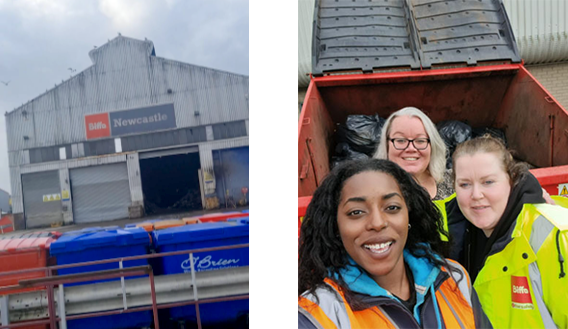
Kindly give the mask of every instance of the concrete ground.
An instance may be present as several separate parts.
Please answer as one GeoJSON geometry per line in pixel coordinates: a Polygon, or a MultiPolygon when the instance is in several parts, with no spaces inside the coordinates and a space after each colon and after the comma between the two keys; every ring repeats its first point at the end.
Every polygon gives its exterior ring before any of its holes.
{"type": "Polygon", "coordinates": [[[247,205],[246,207],[242,207],[223,209],[205,210],[201,210],[159,215],[150,215],[135,219],[122,219],[110,221],[89,223],[68,225],[50,228],[39,228],[15,231],[3,234],[0,234],[0,238],[7,238],[27,233],[57,231],[62,233],[70,231],[80,230],[89,227],[97,227],[116,226],[123,227],[128,224],[137,224],[148,220],[161,219],[179,219],[187,217],[199,216],[204,214],[222,212],[240,211],[250,209],[247,205]]]}

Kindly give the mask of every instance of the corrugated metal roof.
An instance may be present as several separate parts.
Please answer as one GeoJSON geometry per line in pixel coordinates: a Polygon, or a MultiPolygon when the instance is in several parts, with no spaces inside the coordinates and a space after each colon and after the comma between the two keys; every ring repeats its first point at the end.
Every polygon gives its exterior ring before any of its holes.
{"type": "Polygon", "coordinates": [[[160,104],[173,103],[176,114],[177,128],[248,119],[248,76],[240,75],[166,59],[154,56],[152,41],[142,41],[120,36],[89,53],[94,64],[82,72],[20,107],[6,116],[9,151],[81,142],[86,140],[84,118],[86,114],[109,112],[143,107],[160,104]]]}

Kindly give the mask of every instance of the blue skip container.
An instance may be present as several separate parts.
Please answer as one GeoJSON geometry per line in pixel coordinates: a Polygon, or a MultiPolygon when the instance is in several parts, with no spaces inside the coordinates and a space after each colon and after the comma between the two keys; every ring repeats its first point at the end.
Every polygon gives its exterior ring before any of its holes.
{"type": "MultiPolygon", "coordinates": [[[[69,232],[64,234],[50,246],[50,255],[56,257],[57,265],[62,265],[99,260],[141,255],[145,255],[150,245],[150,237],[144,229],[136,228],[125,230],[115,226],[104,228],[98,227],[69,232]]],[[[116,329],[149,327],[153,321],[151,310],[131,313],[73,320],[68,320],[68,329],[96,329],[103,328],[116,329]]],[[[120,268],[118,262],[113,262],[105,264],[59,269],[57,274],[62,275],[120,268]]],[[[149,264],[147,259],[122,262],[124,268],[149,264]]],[[[120,280],[120,278],[106,280],[98,280],[65,285],[67,286],[115,280],[120,280]]],[[[124,277],[127,280],[134,277],[124,277]]]]}
{"type": "MultiPolygon", "coordinates": [[[[249,224],[240,221],[226,222],[203,223],[172,228],[152,232],[155,252],[166,252],[245,244],[249,242],[249,224]]],[[[216,270],[225,268],[245,266],[249,266],[249,247],[243,248],[197,253],[193,254],[195,272],[216,270]]],[[[200,304],[200,317],[203,324],[208,325],[226,323],[234,323],[240,318],[248,315],[249,308],[248,299],[235,301],[200,304]]],[[[159,258],[155,273],[168,274],[191,273],[191,264],[188,255],[179,255],[159,258]]],[[[195,305],[170,308],[170,318],[174,320],[196,322],[195,305]]]]}
{"type": "Polygon", "coordinates": [[[241,217],[231,218],[226,221],[228,222],[234,222],[242,224],[249,224],[249,218],[248,216],[246,217],[241,217]]]}

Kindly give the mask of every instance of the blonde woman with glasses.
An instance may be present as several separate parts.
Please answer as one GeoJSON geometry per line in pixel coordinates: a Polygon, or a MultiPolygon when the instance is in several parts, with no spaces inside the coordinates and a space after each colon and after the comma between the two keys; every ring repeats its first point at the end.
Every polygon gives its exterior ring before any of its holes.
{"type": "Polygon", "coordinates": [[[433,200],[441,200],[454,193],[451,183],[451,173],[446,173],[446,165],[447,147],[438,132],[433,122],[420,110],[414,107],[406,107],[390,115],[386,121],[381,134],[379,145],[374,158],[391,160],[408,172],[429,194],[433,200]]]}

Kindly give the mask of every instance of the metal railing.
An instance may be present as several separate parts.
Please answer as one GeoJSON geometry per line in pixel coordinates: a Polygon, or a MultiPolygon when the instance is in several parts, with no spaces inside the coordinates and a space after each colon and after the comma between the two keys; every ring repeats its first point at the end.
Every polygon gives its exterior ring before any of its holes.
{"type": "Polygon", "coordinates": [[[49,324],[51,329],[56,329],[58,320],[61,329],[67,329],[66,321],[85,318],[152,310],[155,329],[159,329],[158,309],[195,305],[198,329],[202,328],[199,308],[200,304],[249,299],[249,294],[243,295],[212,298],[204,300],[198,300],[193,254],[197,253],[244,248],[249,248],[249,243],[229,246],[215,247],[132,256],[69,264],[35,268],[6,272],[0,272],[0,277],[10,275],[44,271],[47,276],[39,278],[21,280],[15,285],[0,287],[0,314],[1,324],[0,329],[11,328],[22,328],[27,326],[49,324]],[[122,263],[127,261],[148,259],[189,254],[191,267],[191,279],[194,296],[194,300],[157,305],[153,268],[149,265],[122,268],[122,263]],[[121,283],[124,305],[123,309],[65,316],[64,284],[119,278],[121,278],[121,283]],[[33,287],[43,287],[46,286],[49,319],[45,319],[9,324],[9,316],[8,297],[12,291],[33,287]],[[126,295],[124,277],[148,275],[150,285],[152,306],[141,306],[128,309],[126,302],[126,295]],[[119,263],[119,269],[95,271],[64,275],[54,275],[54,270],[112,263],[119,263]],[[56,315],[54,304],[55,300],[54,289],[57,284],[59,287],[58,302],[59,316],[56,315]]]}

